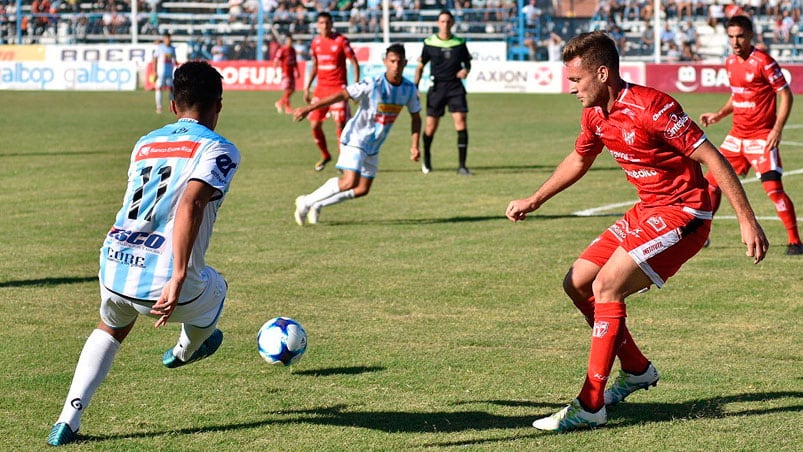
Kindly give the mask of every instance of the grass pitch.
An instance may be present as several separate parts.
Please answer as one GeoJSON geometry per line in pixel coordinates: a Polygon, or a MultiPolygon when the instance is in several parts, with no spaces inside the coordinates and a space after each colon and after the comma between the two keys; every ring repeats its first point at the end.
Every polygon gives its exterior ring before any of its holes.
{"type": "MultiPolygon", "coordinates": [[[[512,224],[502,215],[510,199],[529,195],[571,148],[579,126],[580,105],[569,95],[471,95],[469,165],[475,176],[457,177],[456,137],[449,117],[444,118],[434,144],[433,173],[425,176],[409,157],[409,119],[402,117],[381,152],[380,172],[368,197],[324,209],[320,226],[299,228],[293,221],[293,200],[338,174],[332,167],[319,174],[311,169],[317,157],[307,123],[297,124],[272,109],[278,93],[227,92],[218,131],[240,147],[243,163],[221,212],[207,260],[230,281],[229,297],[220,325],[226,340],[213,358],[173,371],[160,366],[161,353],[176,342],[177,324],[154,330],[152,320],[141,317],[84,417],[78,450],[382,450],[466,448],[478,450],[798,450],[803,442],[803,341],[801,337],[803,260],[783,255],[786,236],[759,184],[747,179],[745,187],[774,246],[765,262],[755,267],[746,256],[727,204],[714,224],[711,247],[702,251],[662,288],[629,299],[628,322],[633,335],[663,375],[659,386],[611,409],[607,428],[559,435],[535,431],[530,422],[561,407],[578,393],[586,367],[589,330],[560,287],[563,274],[583,248],[626,207],[599,209],[596,216],[580,217],[574,213],[635,200],[635,193],[611,158],[603,153],[587,176],[522,223],[512,224]],[[303,360],[288,369],[266,365],[257,354],[255,339],[260,324],[277,315],[291,316],[304,324],[311,343],[303,360]]],[[[5,322],[0,334],[2,450],[40,450],[61,409],[82,344],[98,321],[97,252],[122,200],[129,154],[137,137],[171,119],[153,114],[152,93],[59,93],[1,92],[0,101],[0,315],[5,322]]],[[[796,106],[784,136],[785,186],[803,214],[803,115],[796,106]]],[[[718,95],[678,96],[692,117],[719,107],[726,99],[718,95]]],[[[727,123],[707,131],[716,145],[726,134],[727,123]]],[[[332,147],[332,124],[326,125],[332,147]]]]}

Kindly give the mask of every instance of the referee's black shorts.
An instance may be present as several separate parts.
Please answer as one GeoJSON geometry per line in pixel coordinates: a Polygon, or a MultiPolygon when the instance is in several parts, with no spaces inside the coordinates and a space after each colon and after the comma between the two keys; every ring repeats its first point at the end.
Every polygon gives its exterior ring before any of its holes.
{"type": "Polygon", "coordinates": [[[427,96],[427,116],[440,117],[444,115],[447,104],[451,113],[456,113],[461,112],[468,113],[468,108],[466,96],[466,91],[461,80],[457,79],[453,81],[443,82],[434,82],[429,88],[427,96]]]}

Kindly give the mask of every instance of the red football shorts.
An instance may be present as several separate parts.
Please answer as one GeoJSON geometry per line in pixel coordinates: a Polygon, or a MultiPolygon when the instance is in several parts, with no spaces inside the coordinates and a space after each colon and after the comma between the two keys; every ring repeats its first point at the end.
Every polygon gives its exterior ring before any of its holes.
{"type": "MultiPolygon", "coordinates": [[[[309,120],[319,122],[324,120],[329,116],[337,123],[344,124],[350,117],[350,109],[348,101],[342,101],[326,107],[319,108],[311,112],[308,116],[309,120]]],[[[335,87],[317,86],[314,91],[312,101],[313,103],[336,93],[341,92],[344,88],[340,86],[335,87]]]]}
{"type": "Polygon", "coordinates": [[[673,206],[654,208],[644,208],[639,202],[590,244],[579,257],[602,267],[618,247],[622,246],[657,287],[662,287],[665,281],[679,270],[681,266],[702,248],[709,235],[711,227],[711,212],[696,212],[697,216],[693,214],[694,210],[673,206]]]}
{"type": "Polygon", "coordinates": [[[720,147],[720,152],[731,164],[738,175],[746,175],[751,167],[755,170],[757,177],[766,172],[775,171],[782,173],[782,164],[779,152],[777,147],[769,150],[765,150],[766,144],[766,140],[762,139],[740,139],[728,134],[720,147]]]}

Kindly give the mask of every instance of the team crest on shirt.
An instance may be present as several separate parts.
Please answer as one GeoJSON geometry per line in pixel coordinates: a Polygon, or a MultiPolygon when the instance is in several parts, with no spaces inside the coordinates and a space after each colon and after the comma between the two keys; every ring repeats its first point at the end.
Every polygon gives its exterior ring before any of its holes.
{"type": "Polygon", "coordinates": [[[753,78],[754,78],[755,74],[751,72],[747,72],[745,75],[745,78],[747,82],[752,82],[753,78]]]}
{"type": "Polygon", "coordinates": [[[622,130],[622,136],[625,143],[632,146],[634,144],[635,138],[635,131],[630,131],[622,130]]]}

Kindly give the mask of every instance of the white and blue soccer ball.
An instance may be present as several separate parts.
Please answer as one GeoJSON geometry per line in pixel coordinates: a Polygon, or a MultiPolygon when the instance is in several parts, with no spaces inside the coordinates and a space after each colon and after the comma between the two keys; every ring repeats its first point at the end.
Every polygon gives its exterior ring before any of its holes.
{"type": "Polygon", "coordinates": [[[300,360],[304,353],[307,347],[307,335],[301,324],[295,320],[287,317],[276,317],[265,323],[260,329],[257,336],[257,342],[259,354],[270,364],[281,364],[288,366],[300,360]]]}

